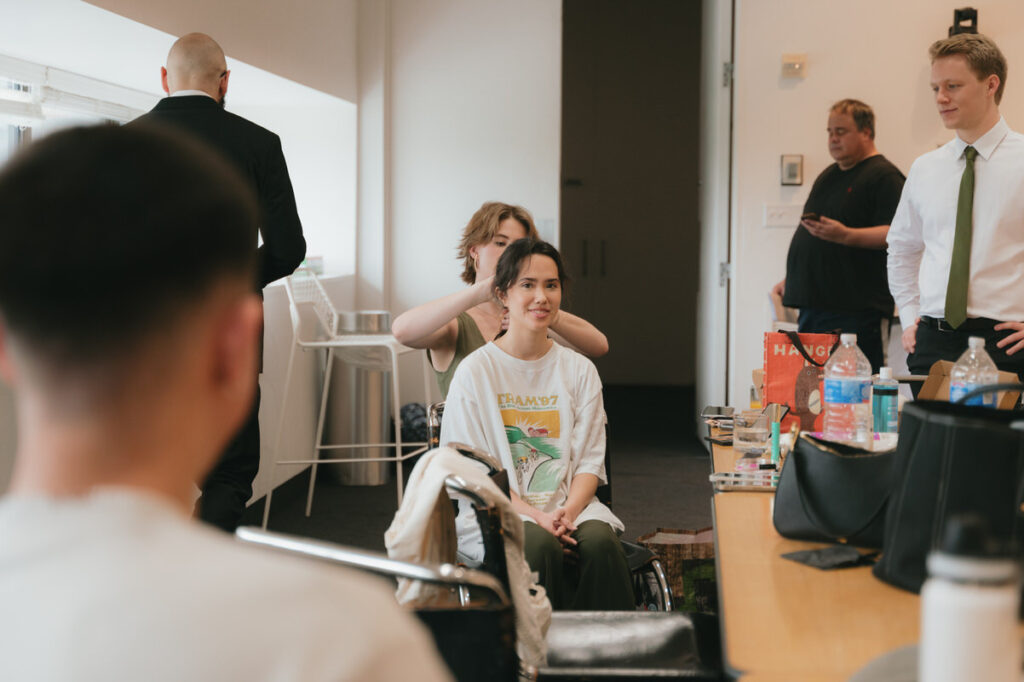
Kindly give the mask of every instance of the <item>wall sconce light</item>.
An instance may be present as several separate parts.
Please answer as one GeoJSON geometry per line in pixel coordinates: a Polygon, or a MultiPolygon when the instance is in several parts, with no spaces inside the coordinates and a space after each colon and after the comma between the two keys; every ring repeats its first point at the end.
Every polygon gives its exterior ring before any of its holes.
{"type": "Polygon", "coordinates": [[[782,54],[782,77],[787,78],[806,78],[807,54],[782,54]]]}

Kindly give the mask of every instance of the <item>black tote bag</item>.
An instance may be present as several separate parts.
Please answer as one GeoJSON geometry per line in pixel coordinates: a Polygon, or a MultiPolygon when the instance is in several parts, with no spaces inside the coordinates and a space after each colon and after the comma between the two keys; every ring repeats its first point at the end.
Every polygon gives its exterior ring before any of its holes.
{"type": "Polygon", "coordinates": [[[1021,536],[1022,473],[1024,466],[1024,413],[936,401],[915,401],[906,405],[902,414],[893,475],[893,485],[886,514],[883,553],[873,570],[876,577],[895,586],[918,593],[926,576],[925,556],[942,539],[949,517],[963,513],[978,513],[990,521],[994,536],[1019,553],[1021,536]]]}
{"type": "Polygon", "coordinates": [[[792,539],[817,542],[846,543],[861,547],[879,549],[882,545],[886,506],[891,487],[891,475],[894,451],[873,452],[845,444],[822,440],[806,434],[801,434],[783,466],[774,503],[773,522],[780,535],[792,539]]]}

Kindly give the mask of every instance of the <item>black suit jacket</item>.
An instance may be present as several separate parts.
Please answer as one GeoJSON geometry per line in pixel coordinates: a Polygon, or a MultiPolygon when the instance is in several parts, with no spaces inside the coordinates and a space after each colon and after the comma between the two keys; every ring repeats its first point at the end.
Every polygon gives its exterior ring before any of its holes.
{"type": "Polygon", "coordinates": [[[165,97],[149,112],[138,118],[137,122],[172,126],[190,133],[223,155],[248,181],[258,197],[261,215],[259,229],[263,242],[259,248],[258,272],[260,289],[276,279],[290,275],[304,258],[306,248],[289,174],[278,135],[241,117],[224,110],[220,103],[206,95],[165,97]]]}

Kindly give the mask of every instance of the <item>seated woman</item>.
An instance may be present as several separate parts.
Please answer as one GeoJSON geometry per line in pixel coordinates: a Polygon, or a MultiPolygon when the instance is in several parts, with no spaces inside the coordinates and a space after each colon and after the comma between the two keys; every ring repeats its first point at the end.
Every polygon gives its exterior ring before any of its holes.
{"type": "MultiPolygon", "coordinates": [[[[524,238],[509,245],[497,264],[493,290],[508,312],[508,331],[466,357],[456,371],[447,397],[440,442],[463,442],[497,456],[509,473],[512,505],[526,523],[525,556],[532,570],[537,571],[554,609],[593,610],[633,610],[634,598],[628,565],[618,535],[624,525],[594,495],[599,484],[605,481],[605,416],[600,378],[592,362],[577,352],[553,342],[548,333],[552,321],[558,318],[565,273],[559,254],[549,243],[524,238]]],[[[471,514],[460,514],[458,524],[460,553],[481,560],[479,529],[471,514]]]]}
{"type": "MultiPolygon", "coordinates": [[[[525,237],[540,239],[531,216],[522,207],[496,202],[487,202],[477,211],[464,229],[458,248],[458,256],[463,262],[462,278],[469,286],[455,293],[406,311],[393,322],[392,333],[399,342],[410,347],[427,349],[438,383],[442,398],[446,397],[455,369],[464,358],[498,334],[503,325],[504,308],[494,297],[493,276],[497,261],[508,244],[525,237]]],[[[554,335],[591,357],[599,357],[607,352],[608,346],[605,336],[591,324],[578,317],[564,311],[556,315],[549,326],[554,335]]]]}

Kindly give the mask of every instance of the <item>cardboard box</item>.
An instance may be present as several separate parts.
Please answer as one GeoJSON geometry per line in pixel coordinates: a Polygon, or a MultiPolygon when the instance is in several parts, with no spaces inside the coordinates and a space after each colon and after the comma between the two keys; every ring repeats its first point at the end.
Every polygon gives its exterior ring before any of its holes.
{"type": "MultiPolygon", "coordinates": [[[[931,368],[928,377],[923,384],[918,395],[918,399],[926,400],[949,401],[949,394],[950,382],[949,375],[955,363],[948,361],[937,361],[931,368]]],[[[1012,410],[1016,405],[1020,395],[1020,391],[1003,391],[998,394],[997,403],[997,409],[1012,410]]],[[[999,371],[999,383],[1020,383],[1016,374],[1011,372],[999,371]]]]}

